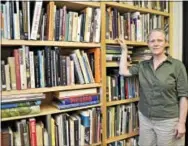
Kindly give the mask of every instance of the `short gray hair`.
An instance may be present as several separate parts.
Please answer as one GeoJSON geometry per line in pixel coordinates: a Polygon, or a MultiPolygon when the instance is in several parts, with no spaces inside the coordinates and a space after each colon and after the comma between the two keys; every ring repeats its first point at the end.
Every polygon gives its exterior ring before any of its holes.
{"type": "Polygon", "coordinates": [[[164,34],[165,38],[165,43],[167,41],[166,36],[167,38],[166,32],[161,28],[156,28],[152,29],[149,33],[147,38],[148,38],[147,42],[148,40],[149,42],[149,38],[151,34],[151,33],[156,32],[160,32],[164,34]]]}

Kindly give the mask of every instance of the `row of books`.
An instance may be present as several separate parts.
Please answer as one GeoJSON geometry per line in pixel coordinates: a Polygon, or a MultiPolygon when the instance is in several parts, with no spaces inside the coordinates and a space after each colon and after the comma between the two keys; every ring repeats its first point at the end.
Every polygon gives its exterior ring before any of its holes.
{"type": "Polygon", "coordinates": [[[147,13],[148,14],[140,14],[140,12],[133,12],[121,13],[115,8],[108,7],[106,11],[106,39],[112,39],[119,38],[127,40],[136,41],[147,41],[147,35],[148,35],[150,30],[156,28],[163,28],[168,35],[168,18],[165,18],[164,16],[147,13]]]}
{"type": "Polygon", "coordinates": [[[40,120],[40,118],[33,118],[27,119],[29,120],[24,119],[7,124],[8,123],[3,123],[3,127],[1,133],[1,142],[2,146],[14,145],[21,146],[41,146],[46,145],[60,146],[65,145],[69,146],[76,145],[89,145],[93,143],[101,142],[101,112],[100,108],[93,108],[91,109],[85,110],[70,114],[66,113],[54,115],[53,117],[49,115],[43,119],[47,120],[40,120]]]}
{"type": "Polygon", "coordinates": [[[71,85],[77,83],[81,84],[85,84],[97,82],[100,82],[100,50],[99,48],[88,49],[87,53],[78,49],[73,50],[69,50],[69,54],[62,54],[60,47],[46,47],[43,49],[37,49],[37,51],[30,51],[30,48],[27,46],[23,46],[18,49],[14,49],[13,53],[13,57],[8,57],[7,60],[2,60],[1,63],[2,68],[1,72],[2,84],[2,90],[13,90],[17,89],[18,90],[31,88],[48,87],[64,85],[71,85]],[[99,56],[94,56],[98,54],[99,56]]]}
{"type": "Polygon", "coordinates": [[[45,97],[45,95],[41,93],[39,94],[28,94],[16,95],[12,95],[2,96],[1,107],[1,117],[3,118],[19,116],[27,115],[36,114],[40,113],[40,106],[42,101],[45,97]]]}
{"type": "Polygon", "coordinates": [[[109,69],[107,73],[106,84],[107,97],[107,101],[122,100],[126,99],[135,98],[139,96],[139,85],[138,78],[134,76],[132,77],[126,77],[119,75],[118,70],[119,69],[112,69],[114,70],[109,69]]]}
{"type": "MultiPolygon", "coordinates": [[[[106,45],[106,60],[107,62],[116,61],[120,61],[121,55],[121,50],[122,50],[120,46],[121,45],[106,45]]],[[[132,46],[128,46],[128,51],[127,60],[130,64],[131,63],[131,59],[132,61],[131,56],[133,48],[132,46]]]]}
{"type": "Polygon", "coordinates": [[[139,125],[138,120],[138,111],[135,103],[130,103],[132,104],[124,105],[119,105],[111,107],[110,106],[107,110],[107,136],[110,137],[118,136],[124,134],[133,132],[138,130],[139,125]]]}
{"type": "Polygon", "coordinates": [[[9,39],[15,39],[38,40],[36,39],[43,40],[70,41],[87,42],[100,42],[101,13],[100,8],[91,8],[89,7],[85,8],[80,12],[73,12],[65,5],[61,7],[56,6],[54,2],[49,2],[46,8],[43,7],[43,1],[38,1],[34,2],[26,1],[18,2],[20,1],[7,1],[2,4],[1,11],[1,15],[2,25],[1,30],[2,38],[9,39]]]}
{"type": "Polygon", "coordinates": [[[60,92],[56,92],[53,96],[54,96],[54,100],[52,104],[56,107],[61,110],[64,109],[79,107],[87,106],[90,105],[94,105],[100,103],[100,96],[97,92],[97,88],[92,88],[88,89],[83,89],[67,91],[60,92]]]}
{"type": "Polygon", "coordinates": [[[112,143],[108,144],[108,146],[138,146],[138,137],[139,136],[135,137],[124,140],[117,141],[112,143]]]}
{"type": "MultiPolygon", "coordinates": [[[[135,0],[118,0],[119,3],[132,5],[135,6],[145,8],[157,10],[164,12],[169,12],[169,4],[167,0],[160,1],[160,0],[153,1],[145,0],[133,1],[135,0]]],[[[115,0],[110,0],[113,1],[117,1],[115,0]]]]}

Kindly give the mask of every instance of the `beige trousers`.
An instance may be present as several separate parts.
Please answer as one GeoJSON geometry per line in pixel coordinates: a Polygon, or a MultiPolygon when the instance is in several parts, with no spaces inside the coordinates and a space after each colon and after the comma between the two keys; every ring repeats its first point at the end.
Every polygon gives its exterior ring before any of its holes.
{"type": "Polygon", "coordinates": [[[178,121],[178,118],[176,118],[165,120],[155,121],[157,120],[152,120],[146,117],[140,112],[139,113],[139,122],[140,126],[139,135],[139,146],[184,146],[185,144],[185,136],[177,140],[175,136],[176,134],[175,128],[178,121]]]}

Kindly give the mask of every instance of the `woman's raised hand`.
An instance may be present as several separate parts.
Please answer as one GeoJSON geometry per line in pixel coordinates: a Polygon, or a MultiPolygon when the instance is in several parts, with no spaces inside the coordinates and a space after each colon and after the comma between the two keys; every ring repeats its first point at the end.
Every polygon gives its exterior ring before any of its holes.
{"type": "Polygon", "coordinates": [[[126,51],[127,50],[127,46],[126,42],[122,39],[116,39],[116,41],[120,44],[122,51],[126,51]]]}

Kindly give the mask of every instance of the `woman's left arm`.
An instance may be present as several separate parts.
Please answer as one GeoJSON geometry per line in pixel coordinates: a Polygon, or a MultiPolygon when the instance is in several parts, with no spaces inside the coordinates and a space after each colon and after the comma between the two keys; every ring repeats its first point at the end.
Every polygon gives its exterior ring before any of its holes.
{"type": "Polygon", "coordinates": [[[179,105],[180,110],[179,121],[176,128],[176,138],[180,138],[183,137],[186,131],[185,124],[186,124],[186,120],[188,109],[188,102],[187,97],[181,97],[180,100],[180,107],[179,105]]]}

